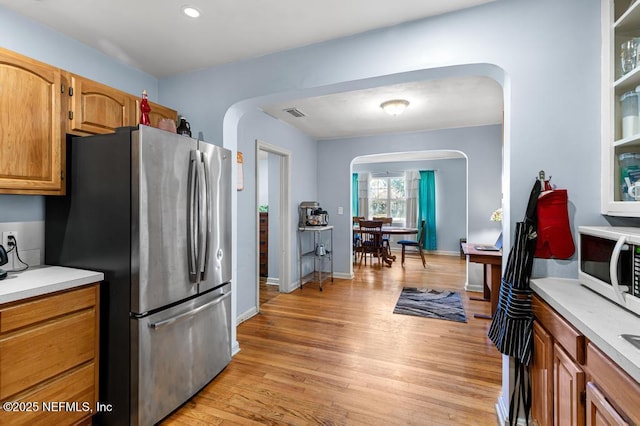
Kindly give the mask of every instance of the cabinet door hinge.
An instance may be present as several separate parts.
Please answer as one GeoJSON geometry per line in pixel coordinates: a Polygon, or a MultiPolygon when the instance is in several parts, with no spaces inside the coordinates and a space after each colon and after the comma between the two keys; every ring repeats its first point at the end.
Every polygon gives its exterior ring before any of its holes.
{"type": "Polygon", "coordinates": [[[65,91],[65,86],[63,83],[61,86],[61,93],[64,93],[65,91]]]}
{"type": "Polygon", "coordinates": [[[68,116],[71,121],[73,118],[73,111],[69,111],[68,116]]]}
{"type": "Polygon", "coordinates": [[[69,96],[73,96],[73,91],[74,93],[73,87],[69,87],[69,96]]]}
{"type": "Polygon", "coordinates": [[[582,390],[580,393],[580,401],[582,404],[586,404],[586,390],[582,390]]]}
{"type": "Polygon", "coordinates": [[[61,180],[64,180],[65,178],[65,172],[63,171],[61,171],[61,180]]]}

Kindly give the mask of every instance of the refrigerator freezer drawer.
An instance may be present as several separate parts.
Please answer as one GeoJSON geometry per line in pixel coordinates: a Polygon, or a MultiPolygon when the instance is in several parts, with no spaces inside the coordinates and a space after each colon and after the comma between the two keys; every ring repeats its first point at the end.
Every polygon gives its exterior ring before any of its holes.
{"type": "Polygon", "coordinates": [[[220,288],[176,306],[143,318],[131,320],[132,344],[131,379],[131,425],[152,425],[168,415],[202,388],[220,372],[231,360],[230,332],[231,328],[231,294],[230,283],[220,288]]]}

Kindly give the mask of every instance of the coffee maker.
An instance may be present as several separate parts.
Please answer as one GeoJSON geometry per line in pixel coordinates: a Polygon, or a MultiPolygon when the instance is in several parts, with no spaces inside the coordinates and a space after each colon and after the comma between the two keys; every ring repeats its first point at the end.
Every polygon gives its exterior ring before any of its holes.
{"type": "Polygon", "coordinates": [[[299,227],[312,226],[324,226],[328,225],[328,213],[320,207],[319,203],[315,201],[304,201],[306,202],[301,202],[299,207],[300,213],[299,227]]]}

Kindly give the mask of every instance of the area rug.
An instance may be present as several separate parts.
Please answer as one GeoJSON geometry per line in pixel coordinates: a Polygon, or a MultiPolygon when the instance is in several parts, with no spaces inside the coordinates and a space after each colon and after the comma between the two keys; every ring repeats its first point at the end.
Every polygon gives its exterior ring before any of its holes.
{"type": "Polygon", "coordinates": [[[461,322],[467,322],[465,313],[460,294],[456,292],[435,290],[424,288],[404,287],[395,307],[393,313],[417,316],[461,322]]]}

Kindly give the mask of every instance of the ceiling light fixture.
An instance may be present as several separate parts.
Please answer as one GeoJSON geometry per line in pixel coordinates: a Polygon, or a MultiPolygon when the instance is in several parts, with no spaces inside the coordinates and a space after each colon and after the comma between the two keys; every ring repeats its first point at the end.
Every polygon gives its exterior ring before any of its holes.
{"type": "Polygon", "coordinates": [[[198,18],[201,14],[199,10],[192,6],[183,6],[182,9],[182,13],[187,16],[191,18],[198,18]]]}
{"type": "Polygon", "coordinates": [[[388,115],[396,116],[402,113],[408,107],[409,103],[407,100],[399,99],[395,99],[393,100],[389,100],[384,102],[379,105],[388,115]]]}

